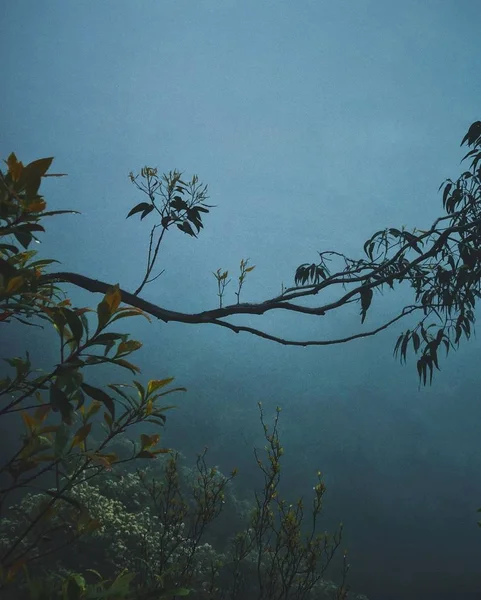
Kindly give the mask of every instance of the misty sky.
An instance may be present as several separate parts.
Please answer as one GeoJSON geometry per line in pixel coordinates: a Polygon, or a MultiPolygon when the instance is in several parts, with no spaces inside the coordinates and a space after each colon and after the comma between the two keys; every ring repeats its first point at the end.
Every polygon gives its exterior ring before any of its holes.
{"type": "MultiPolygon", "coordinates": [[[[23,162],[54,155],[53,172],[69,173],[67,178],[46,180],[42,188],[50,209],[76,209],[83,214],[53,218],[39,248],[43,256],[62,260],[62,267],[134,290],[143,276],[150,220],[124,219],[132,206],[144,199],[127,178],[146,164],[164,171],[177,168],[208,183],[212,208],[198,240],[174,231],[167,234],[159,266],[167,271],[141,295],[165,308],[196,312],[217,306],[216,285],[211,272],[223,267],[236,276],[241,257],[257,266],[247,279],[243,301],[259,301],[280,293],[281,284],[291,285],[297,265],[316,261],[319,250],[334,249],[360,259],[364,241],[384,226],[428,228],[443,209],[437,190],[443,179],[461,174],[459,143],[472,122],[481,118],[481,6],[477,0],[350,0],[283,0],[18,1],[0,5],[3,68],[1,157],[14,151],[23,162]]],[[[262,442],[256,403],[262,399],[269,415],[277,404],[282,405],[286,467],[299,494],[308,493],[317,467],[324,471],[328,488],[327,512],[332,523],[344,520],[351,559],[353,585],[372,599],[469,598],[481,593],[481,533],[476,523],[481,497],[479,342],[472,340],[444,361],[431,389],[418,389],[414,361],[400,367],[391,354],[402,325],[374,339],[314,350],[284,347],[215,327],[135,322],[130,331],[145,343],[137,359],[145,378],[172,375],[190,390],[168,424],[169,443],[193,451],[210,444],[214,459],[225,468],[248,465],[252,445],[262,442]]],[[[272,314],[244,321],[289,338],[326,338],[362,331],[411,297],[407,289],[375,296],[368,321],[361,326],[357,307],[323,320],[272,314]]],[[[94,305],[98,299],[71,289],[74,301],[94,305]]],[[[226,302],[235,303],[232,282],[226,302]]]]}

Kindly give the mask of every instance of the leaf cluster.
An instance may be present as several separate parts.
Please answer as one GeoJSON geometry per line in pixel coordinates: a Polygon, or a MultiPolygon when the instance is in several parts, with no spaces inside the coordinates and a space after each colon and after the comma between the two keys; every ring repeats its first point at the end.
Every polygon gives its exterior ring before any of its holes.
{"type": "Polygon", "coordinates": [[[135,186],[148,197],[148,201],[138,203],[129,211],[127,218],[140,213],[141,221],[151,213],[155,213],[156,221],[150,231],[149,247],[145,275],[135,294],[139,293],[147,283],[155,280],[163,271],[158,275],[152,278],[152,272],[157,259],[160,245],[166,232],[171,226],[175,226],[184,233],[192,237],[197,237],[203,227],[202,217],[213,207],[207,204],[207,185],[201,183],[197,175],[193,175],[190,181],[185,182],[182,178],[183,174],[176,170],[165,173],[159,177],[156,169],[147,166],[142,168],[140,174],[136,175],[130,172],[130,179],[135,186]]]}

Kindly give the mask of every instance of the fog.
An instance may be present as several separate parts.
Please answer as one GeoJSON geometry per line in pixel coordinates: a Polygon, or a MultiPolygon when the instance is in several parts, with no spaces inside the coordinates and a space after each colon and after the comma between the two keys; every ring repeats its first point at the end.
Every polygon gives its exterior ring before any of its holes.
{"type": "MultiPolygon", "coordinates": [[[[166,270],[140,296],[167,309],[196,313],[219,305],[214,271],[222,267],[236,279],[241,258],[256,266],[246,279],[241,301],[256,302],[278,295],[282,286],[293,286],[294,271],[301,263],[317,261],[319,251],[331,249],[361,259],[363,243],[376,231],[388,227],[428,228],[442,212],[439,184],[462,173],[460,141],[471,123],[480,118],[480,4],[474,1],[362,2],[214,0],[66,2],[18,0],[1,6],[3,58],[2,159],[14,151],[23,162],[54,155],[53,172],[69,173],[67,178],[46,180],[42,188],[50,209],[75,209],[82,213],[51,218],[37,251],[62,262],[61,268],[134,290],[144,277],[151,221],[125,217],[131,208],[144,199],[127,178],[146,164],[165,172],[175,168],[208,183],[211,208],[197,240],[172,229],[162,244],[158,267],[166,270]]],[[[479,341],[473,338],[442,361],[430,387],[419,387],[413,357],[403,366],[392,356],[396,338],[410,326],[408,319],[371,338],[325,347],[289,347],[212,325],[192,325],[129,318],[127,330],[145,345],[135,356],[144,380],[171,376],[189,391],[175,399],[178,407],[168,415],[164,441],[191,457],[208,445],[210,460],[224,471],[239,467],[238,487],[246,494],[259,483],[252,448],[264,445],[258,407],[260,401],[269,422],[280,405],[280,433],[285,452],[282,483],[288,493],[309,496],[319,468],[328,486],[324,516],[327,529],[343,521],[352,587],[374,600],[479,598],[481,538],[476,510],[481,506],[480,401],[479,341]]],[[[333,339],[374,328],[412,299],[409,287],[375,295],[365,323],[361,326],[358,304],[321,317],[277,313],[229,319],[289,339],[333,339]]],[[[55,360],[55,347],[41,346],[42,332],[20,330],[15,340],[2,340],[1,357],[30,348],[38,362],[55,360]]],[[[95,306],[100,298],[69,287],[74,304],[95,306]]],[[[236,303],[233,281],[226,290],[226,303],[236,303]]],[[[126,375],[105,370],[109,381],[126,375]]]]}

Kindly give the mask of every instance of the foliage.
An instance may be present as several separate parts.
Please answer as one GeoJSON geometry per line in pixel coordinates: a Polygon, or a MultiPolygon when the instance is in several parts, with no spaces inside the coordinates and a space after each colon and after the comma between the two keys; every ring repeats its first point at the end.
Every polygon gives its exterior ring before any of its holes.
{"type": "Polygon", "coordinates": [[[176,225],[179,230],[195,238],[203,227],[202,214],[208,213],[211,206],[206,203],[207,197],[207,186],[201,183],[195,174],[189,182],[182,181],[182,173],[175,170],[158,177],[157,168],[143,167],[139,176],[130,172],[130,178],[137,188],[148,196],[149,201],[140,203],[133,207],[128,214],[127,218],[139,213],[141,220],[154,211],[159,222],[153,225],[150,235],[146,272],[142,281],[134,294],[138,295],[146,284],[152,282],[160,276],[163,271],[151,278],[152,271],[158,256],[160,245],[166,232],[170,226],[176,225]]]}
{"type": "MultiPolygon", "coordinates": [[[[109,383],[106,391],[86,377],[87,366],[117,365],[135,375],[141,370],[127,358],[141,347],[141,342],[109,329],[120,319],[148,315],[138,306],[121,306],[124,294],[117,285],[108,287],[96,310],[74,307],[58,285],[62,277],[46,277],[45,269],[53,260],[34,260],[36,253],[28,248],[42,230],[41,218],[69,211],[46,211],[46,201],[38,194],[41,178],[46,176],[52,159],[42,159],[24,167],[12,153],[7,162],[8,172],[0,175],[0,313],[3,328],[13,321],[30,326],[49,323],[59,338],[58,359],[49,373],[33,369],[30,355],[5,359],[13,373],[0,380],[0,417],[20,415],[25,430],[18,449],[0,465],[0,513],[3,519],[0,534],[0,591],[18,590],[19,573],[24,572],[27,593],[32,600],[51,598],[70,600],[110,598],[160,599],[188,595],[194,585],[199,598],[238,597],[243,583],[238,573],[242,562],[255,563],[260,598],[304,598],[320,579],[340,542],[340,532],[332,537],[315,532],[325,488],[319,478],[312,510],[312,524],[306,538],[302,533],[304,518],[302,499],[294,508],[278,498],[281,448],[277,432],[277,415],[271,435],[260,412],[267,442],[268,467],[255,455],[265,477],[265,491],[256,495],[256,505],[248,531],[235,539],[233,554],[216,552],[208,543],[201,543],[207,527],[223,511],[228,484],[237,472],[226,477],[205,463],[205,452],[198,457],[195,476],[187,496],[179,478],[178,455],[159,445],[160,433],[142,433],[132,445],[132,455],[122,458],[111,448],[132,426],[147,423],[163,427],[169,407],[162,404],[163,396],[186,389],[170,387],[173,377],[128,384],[109,383]],[[144,471],[137,471],[137,492],[143,500],[133,512],[121,500],[108,496],[116,490],[114,469],[138,459],[152,459],[166,454],[163,477],[148,480],[144,471]],[[76,561],[45,577],[45,559],[60,554],[65,561],[75,546],[76,561]],[[216,585],[216,578],[233,567],[235,585],[222,589],[216,585]],[[79,573],[78,552],[85,544],[91,563],[79,573]],[[114,576],[108,581],[90,567],[95,560],[114,576]],[[248,553],[239,553],[239,539],[248,553]]],[[[152,185],[156,172],[143,169],[149,195],[158,192],[163,199],[161,236],[172,222],[191,236],[189,221],[199,229],[205,191],[194,179],[186,185],[175,171],[152,185]],[[170,198],[174,192],[191,194],[190,205],[181,204],[181,196],[170,198]]],[[[246,274],[254,269],[243,260],[240,268],[238,300],[246,274]]],[[[159,245],[149,257],[148,271],[141,287],[148,281],[159,245]]],[[[142,207],[142,218],[157,207],[151,197],[151,208],[142,207]]],[[[120,475],[123,491],[129,475],[120,475]]],[[[129,214],[141,212],[138,204],[129,214]]]]}
{"type": "MultiPolygon", "coordinates": [[[[318,531],[319,519],[323,504],[323,498],[326,488],[320,471],[317,472],[317,482],[313,488],[314,495],[308,514],[302,497],[291,504],[281,496],[279,488],[281,473],[281,458],[284,452],[279,439],[277,426],[281,408],[277,408],[273,427],[270,432],[265,421],[261,403],[259,403],[260,415],[266,441],[266,459],[262,460],[258,451],[255,451],[255,458],[264,478],[263,489],[255,494],[255,506],[250,519],[249,528],[235,536],[232,561],[233,581],[229,598],[234,600],[242,596],[246,584],[242,563],[249,559],[254,563],[257,582],[256,589],[251,588],[247,597],[262,599],[290,599],[303,600],[309,597],[324,574],[341,542],[342,536],[342,522],[339,530],[333,534],[318,531]],[[310,514],[310,523],[306,518],[310,514]]],[[[345,578],[348,568],[345,551],[343,581],[339,590],[339,598],[344,598],[347,592],[345,578]]]]}
{"type": "MultiPolygon", "coordinates": [[[[227,476],[205,463],[206,451],[199,455],[194,468],[179,468],[179,454],[167,455],[144,469],[128,473],[129,462],[122,469],[102,474],[75,487],[72,497],[87,508],[90,514],[100,522],[100,526],[79,541],[74,548],[64,550],[53,571],[55,576],[35,581],[38,586],[52,594],[79,572],[87,574],[93,569],[110,577],[119,572],[131,574],[127,598],[154,597],[154,593],[165,594],[176,586],[183,590],[191,590],[199,600],[230,599],[270,599],[345,598],[347,593],[346,576],[349,568],[345,552],[341,586],[336,586],[322,577],[341,541],[342,526],[334,535],[317,531],[325,487],[318,472],[310,514],[305,511],[302,498],[293,505],[283,498],[279,488],[282,450],[278,436],[278,408],[272,431],[268,431],[261,408],[261,419],[267,444],[263,461],[259,450],[255,451],[256,461],[264,477],[262,489],[256,493],[246,529],[233,536],[227,546],[220,547],[204,540],[210,526],[222,511],[227,511],[227,519],[234,520],[238,505],[230,483],[236,471],[227,476]]],[[[4,523],[7,530],[22,526],[21,519],[43,500],[40,494],[23,498],[15,523],[4,523]]],[[[85,587],[83,598],[95,597],[96,589],[85,587]]],[[[60,510],[53,521],[65,518],[60,510]]]]}
{"type": "Polygon", "coordinates": [[[409,329],[399,336],[393,352],[405,363],[409,344],[418,356],[417,365],[418,375],[423,384],[432,381],[434,367],[439,368],[438,349],[444,347],[447,355],[450,348],[456,348],[463,336],[469,339],[475,320],[474,310],[476,301],[481,295],[481,120],[472,124],[460,145],[467,144],[471,149],[462,160],[471,159],[470,167],[455,181],[449,179],[440,186],[443,190],[443,207],[447,214],[437,219],[429,230],[414,229],[411,233],[405,229],[388,228],[374,233],[364,245],[364,251],[369,260],[353,260],[334,252],[321,252],[319,264],[301,265],[296,272],[295,282],[314,294],[334,284],[362,284],[344,295],[336,305],[359,301],[361,308],[361,324],[365,321],[372,302],[374,289],[382,290],[385,285],[393,289],[395,284],[407,281],[414,291],[415,304],[405,307],[400,317],[420,310],[424,315],[413,329],[409,329]],[[325,263],[334,255],[342,257],[345,262],[345,270],[332,274],[325,263]]]}
{"type": "MultiPolygon", "coordinates": [[[[319,251],[320,262],[302,264],[296,269],[293,287],[285,288],[278,295],[258,303],[240,303],[239,297],[245,275],[252,268],[242,264],[236,303],[223,307],[223,300],[229,272],[219,269],[214,273],[218,286],[219,307],[193,314],[171,311],[137,297],[144,285],[153,280],[150,276],[158,255],[159,246],[166,229],[173,223],[185,233],[195,237],[202,225],[201,214],[206,212],[206,189],[194,177],[189,184],[182,181],[180,173],[174,171],[158,179],[156,170],[145,167],[141,173],[145,183],[141,184],[131,173],[131,178],[140,190],[149,196],[150,203],[140,203],[131,210],[129,215],[141,213],[141,218],[156,210],[161,220],[151,230],[146,275],[134,294],[121,290],[124,301],[166,322],[173,321],[191,324],[211,323],[238,333],[242,331],[280,344],[305,347],[339,344],[374,335],[391,327],[409,315],[422,315],[417,324],[400,335],[394,351],[404,363],[410,346],[418,357],[417,368],[420,384],[431,383],[434,369],[439,369],[439,348],[456,348],[463,337],[468,339],[473,331],[475,304],[481,293],[481,229],[481,121],[472,124],[461,142],[471,148],[464,158],[471,160],[470,167],[456,181],[448,180],[443,184],[443,207],[446,214],[439,217],[428,230],[389,227],[374,233],[364,244],[365,258],[350,258],[336,250],[319,251]],[[325,339],[300,340],[281,337],[250,326],[237,325],[227,318],[241,314],[261,315],[274,310],[292,311],[317,318],[351,304],[359,304],[361,329],[350,335],[325,339]],[[414,292],[414,301],[377,325],[366,326],[371,319],[375,291],[391,290],[406,281],[414,292]],[[304,301],[338,289],[339,297],[308,307],[304,301]],[[156,205],[156,193],[160,195],[161,207],[156,205]],[[154,243],[157,230],[161,232],[154,243]]],[[[91,291],[105,293],[107,284],[76,273],[60,272],[40,275],[40,283],[64,281],[91,291]]]]}
{"type": "MultiPolygon", "coordinates": [[[[12,153],[7,161],[8,172],[0,177],[0,318],[3,327],[15,320],[25,325],[35,326],[40,321],[49,323],[59,336],[59,352],[57,364],[49,373],[40,373],[32,368],[30,355],[4,359],[15,372],[0,380],[0,418],[18,414],[23,421],[24,431],[20,447],[9,456],[2,457],[0,468],[0,511],[10,513],[6,503],[10,497],[17,498],[19,490],[34,489],[42,492],[42,500],[31,514],[24,514],[24,526],[2,544],[0,551],[0,590],[8,586],[23,567],[45,557],[101,527],[99,520],[91,517],[85,505],[75,499],[75,488],[92,477],[112,468],[119,461],[116,455],[107,451],[107,446],[120,434],[139,423],[153,423],[157,428],[165,423],[165,411],[172,407],[161,405],[163,396],[186,388],[166,388],[174,379],[170,378],[149,381],[146,387],[134,379],[135,395],[129,395],[121,384],[111,384],[109,393],[89,382],[83,373],[88,366],[112,364],[137,374],[141,370],[126,358],[141,347],[141,343],[130,339],[128,334],[105,331],[119,319],[147,314],[137,308],[121,306],[122,297],[117,285],[109,289],[95,311],[85,308],[75,308],[56,285],[40,281],[42,273],[52,260],[34,260],[36,252],[28,249],[37,233],[45,230],[39,222],[43,217],[71,211],[46,211],[46,201],[38,193],[41,177],[46,177],[52,159],[41,159],[25,166],[12,153]],[[91,432],[101,427],[103,431],[101,441],[94,441],[91,432]]],[[[169,450],[158,447],[161,435],[143,433],[133,456],[129,459],[152,458],[169,450]]]]}

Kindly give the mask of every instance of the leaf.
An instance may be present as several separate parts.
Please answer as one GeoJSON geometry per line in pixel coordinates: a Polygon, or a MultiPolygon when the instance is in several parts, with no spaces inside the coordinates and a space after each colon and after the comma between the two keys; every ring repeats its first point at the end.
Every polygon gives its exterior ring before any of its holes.
{"type": "Polygon", "coordinates": [[[25,411],[22,411],[21,414],[23,420],[26,427],[31,434],[36,429],[37,423],[36,419],[30,415],[25,411]]]}
{"type": "Polygon", "coordinates": [[[120,357],[125,356],[141,348],[142,347],[142,343],[138,341],[134,340],[126,340],[128,341],[122,342],[118,345],[116,354],[115,355],[115,359],[120,357]]]}
{"type": "Polygon", "coordinates": [[[148,396],[158,389],[167,385],[173,381],[174,377],[164,379],[160,380],[150,380],[148,383],[147,390],[147,394],[148,396]]]}
{"type": "Polygon", "coordinates": [[[77,347],[79,346],[84,332],[82,323],[78,315],[73,311],[66,308],[62,308],[61,311],[66,320],[69,327],[72,333],[72,335],[76,343],[77,347]]]}
{"type": "Polygon", "coordinates": [[[34,174],[40,177],[44,176],[50,167],[53,161],[53,156],[48,158],[44,158],[36,160],[28,164],[25,169],[34,174]]]}
{"type": "Polygon", "coordinates": [[[105,412],[104,411],[103,417],[109,428],[109,430],[111,430],[113,421],[111,416],[109,413],[105,412]]]}
{"type": "Polygon", "coordinates": [[[107,303],[110,309],[110,313],[111,315],[116,312],[121,302],[121,295],[118,283],[109,289],[104,298],[103,301],[107,303]]]}
{"type": "Polygon", "coordinates": [[[85,419],[87,420],[97,413],[99,411],[102,404],[101,402],[97,401],[94,400],[90,405],[85,414],[85,419]]]}
{"type": "Polygon", "coordinates": [[[111,470],[112,466],[118,459],[116,455],[112,453],[108,454],[101,454],[94,453],[90,457],[93,462],[101,465],[107,469],[105,470],[111,470]]]}
{"type": "Polygon", "coordinates": [[[78,445],[79,446],[80,446],[88,436],[90,433],[92,427],[92,423],[87,423],[78,429],[74,436],[71,447],[73,448],[78,445]]]}
{"type": "Polygon", "coordinates": [[[144,316],[150,323],[151,321],[149,315],[140,309],[130,307],[129,309],[120,309],[117,313],[111,320],[111,323],[115,321],[122,318],[134,316],[144,316]]]}
{"type": "Polygon", "coordinates": [[[141,202],[131,209],[126,218],[128,218],[133,215],[137,213],[142,212],[148,209],[152,206],[150,203],[145,202],[141,202]]]}
{"type": "Polygon", "coordinates": [[[46,202],[43,200],[38,200],[31,203],[25,207],[25,211],[29,213],[37,212],[41,212],[45,210],[46,206],[46,202]]]}
{"type": "Polygon", "coordinates": [[[419,335],[415,332],[413,332],[412,336],[412,340],[415,353],[419,350],[420,344],[420,340],[419,335]]]}
{"type": "Polygon", "coordinates": [[[126,368],[130,370],[133,374],[139,373],[141,372],[140,368],[133,364],[125,360],[120,358],[121,359],[113,359],[112,362],[124,368],[126,368]]]}
{"type": "Polygon", "coordinates": [[[12,152],[9,156],[6,162],[8,169],[9,174],[11,175],[12,181],[16,182],[19,181],[24,167],[22,162],[17,160],[16,154],[12,152]]]}
{"type": "Polygon", "coordinates": [[[109,346],[112,345],[117,341],[124,338],[126,334],[121,334],[112,332],[110,333],[104,333],[97,335],[88,342],[87,346],[101,345],[105,345],[109,346]]]}
{"type": "Polygon", "coordinates": [[[34,418],[36,419],[38,423],[42,423],[43,422],[50,411],[51,410],[51,406],[47,404],[45,404],[36,409],[36,410],[34,414],[34,418]]]}
{"type": "Polygon", "coordinates": [[[151,447],[156,445],[160,440],[160,435],[158,434],[150,435],[150,436],[146,434],[141,434],[140,439],[141,437],[141,449],[143,450],[151,447]]]}
{"type": "Polygon", "coordinates": [[[477,121],[472,123],[468,131],[461,142],[461,146],[468,142],[468,145],[473,145],[481,140],[481,121],[477,121]]]}
{"type": "Polygon", "coordinates": [[[147,208],[142,212],[141,219],[142,220],[149,214],[154,210],[154,205],[149,205],[149,207],[147,208]]]}
{"type": "Polygon", "coordinates": [[[20,276],[16,276],[9,280],[7,286],[6,291],[8,294],[12,294],[19,290],[23,285],[25,281],[24,277],[20,276]]]}
{"type": "Polygon", "coordinates": [[[361,304],[361,323],[363,323],[365,319],[367,312],[372,300],[373,292],[372,288],[364,288],[360,290],[361,304]]]}
{"type": "Polygon", "coordinates": [[[62,417],[62,421],[70,426],[72,423],[73,411],[74,413],[73,407],[70,403],[66,394],[58,387],[53,383],[50,387],[50,403],[52,407],[55,412],[59,411],[62,417]]]}
{"type": "Polygon", "coordinates": [[[136,456],[136,458],[145,458],[152,459],[156,458],[156,455],[154,453],[147,450],[141,450],[136,456]]]}
{"type": "Polygon", "coordinates": [[[82,383],[81,387],[85,393],[93,399],[103,403],[109,411],[113,419],[115,418],[115,408],[113,399],[105,392],[99,388],[97,388],[86,383],[82,383]]]}
{"type": "Polygon", "coordinates": [[[410,330],[407,330],[407,331],[402,342],[400,351],[401,355],[401,363],[404,359],[404,362],[406,362],[406,356],[407,348],[410,337],[410,330]]]}
{"type": "Polygon", "coordinates": [[[135,380],[133,382],[136,387],[138,391],[139,395],[141,401],[144,401],[145,397],[145,390],[141,383],[135,380]]]}
{"type": "Polygon", "coordinates": [[[0,244],[0,251],[5,251],[5,250],[13,253],[14,254],[18,254],[19,251],[17,247],[13,245],[9,244],[0,244]]]}
{"type": "Polygon", "coordinates": [[[187,203],[179,196],[177,196],[179,195],[175,196],[173,201],[170,202],[170,206],[179,212],[183,210],[186,210],[188,207],[187,203]]]}
{"type": "Polygon", "coordinates": [[[186,233],[191,236],[196,237],[196,235],[194,231],[192,229],[190,225],[187,221],[185,221],[181,224],[176,225],[179,229],[185,233],[186,233]]]}
{"type": "Polygon", "coordinates": [[[108,384],[108,388],[109,387],[122,397],[130,406],[134,406],[135,404],[132,398],[120,388],[123,387],[133,387],[131,386],[126,386],[122,384],[108,384]]]}
{"type": "Polygon", "coordinates": [[[109,304],[104,301],[102,301],[98,304],[97,309],[98,325],[97,329],[99,331],[105,327],[109,320],[111,315],[110,308],[109,304]]]}

